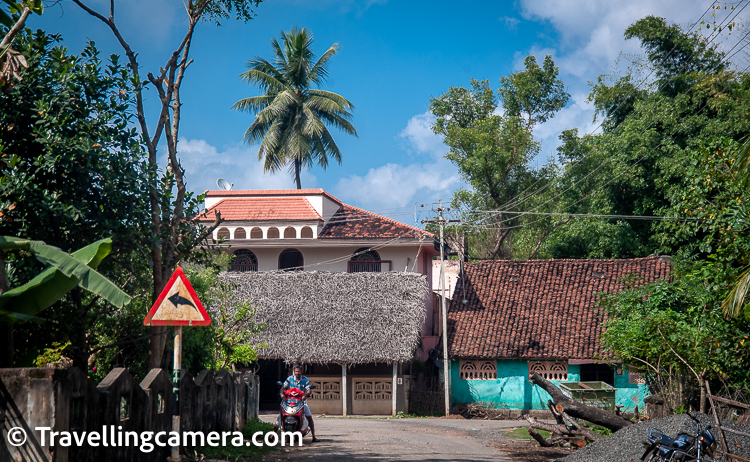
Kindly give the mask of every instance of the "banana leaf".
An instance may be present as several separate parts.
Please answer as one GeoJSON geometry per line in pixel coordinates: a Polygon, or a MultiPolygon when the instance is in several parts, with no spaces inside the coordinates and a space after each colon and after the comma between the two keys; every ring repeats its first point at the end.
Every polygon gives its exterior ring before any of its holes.
{"type": "Polygon", "coordinates": [[[49,267],[22,286],[12,289],[0,295],[0,318],[12,324],[19,321],[40,320],[36,315],[53,304],[74,288],[78,286],[101,297],[119,308],[130,302],[131,298],[105,277],[93,269],[111,252],[111,239],[103,239],[69,254],[39,241],[32,241],[4,236],[0,236],[0,250],[23,249],[34,253],[37,258],[49,267]]]}

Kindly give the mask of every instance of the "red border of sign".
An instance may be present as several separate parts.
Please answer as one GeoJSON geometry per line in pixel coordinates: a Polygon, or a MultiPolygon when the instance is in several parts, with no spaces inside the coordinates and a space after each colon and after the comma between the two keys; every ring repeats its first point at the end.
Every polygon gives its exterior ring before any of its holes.
{"type": "Polygon", "coordinates": [[[210,318],[180,266],[178,266],[144,320],[144,325],[165,326],[206,326],[211,324],[210,318]],[[202,321],[171,320],[152,320],[152,318],[166,297],[174,282],[178,277],[182,279],[193,301],[195,302],[199,312],[204,318],[202,321]]]}

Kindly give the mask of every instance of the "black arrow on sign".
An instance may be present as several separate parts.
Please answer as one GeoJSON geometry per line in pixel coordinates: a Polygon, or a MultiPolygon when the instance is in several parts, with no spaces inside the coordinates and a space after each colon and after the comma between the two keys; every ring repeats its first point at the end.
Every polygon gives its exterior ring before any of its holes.
{"type": "Polygon", "coordinates": [[[167,299],[177,308],[180,304],[192,306],[198,313],[198,310],[194,303],[189,299],[182,296],[178,293],[176,293],[171,296],[167,299]]]}

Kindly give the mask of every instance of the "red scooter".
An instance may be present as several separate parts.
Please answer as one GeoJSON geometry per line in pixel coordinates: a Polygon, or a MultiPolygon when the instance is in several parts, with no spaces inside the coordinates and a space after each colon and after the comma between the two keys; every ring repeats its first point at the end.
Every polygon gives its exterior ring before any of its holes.
{"type": "MultiPolygon", "coordinates": [[[[284,391],[285,397],[280,403],[281,410],[277,420],[277,425],[280,430],[287,432],[300,432],[304,438],[310,431],[307,418],[304,415],[305,400],[303,398],[305,393],[299,388],[294,387],[284,391]]],[[[315,388],[314,385],[309,388],[315,388]]]]}

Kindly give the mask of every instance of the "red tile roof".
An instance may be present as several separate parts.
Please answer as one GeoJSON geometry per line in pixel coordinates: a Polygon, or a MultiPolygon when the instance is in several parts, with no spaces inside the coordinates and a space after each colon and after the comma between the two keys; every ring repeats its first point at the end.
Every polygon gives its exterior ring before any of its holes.
{"type": "Polygon", "coordinates": [[[322,195],[337,203],[342,204],[342,202],[322,189],[291,189],[287,190],[232,190],[228,191],[220,190],[210,190],[206,191],[206,197],[252,197],[275,196],[299,196],[322,195]]]}
{"type": "Polygon", "coordinates": [[[372,239],[383,238],[412,237],[416,238],[422,235],[432,238],[433,234],[422,230],[350,205],[344,204],[328,222],[318,237],[322,239],[372,239]]]}
{"type": "Polygon", "coordinates": [[[621,260],[543,260],[521,261],[487,261],[465,265],[465,276],[458,283],[448,312],[449,356],[453,358],[478,359],[512,358],[537,359],[590,359],[601,353],[599,338],[603,330],[599,314],[592,309],[600,293],[616,293],[623,289],[622,277],[636,275],[646,282],[669,278],[671,266],[668,257],[650,257],[641,259],[621,260]],[[462,303],[464,284],[467,304],[462,303]]]}
{"type": "Polygon", "coordinates": [[[215,217],[215,211],[220,210],[222,218],[227,221],[272,221],[276,220],[295,221],[302,221],[321,220],[323,219],[304,197],[239,197],[222,199],[199,216],[200,221],[213,221],[215,217]]]}

